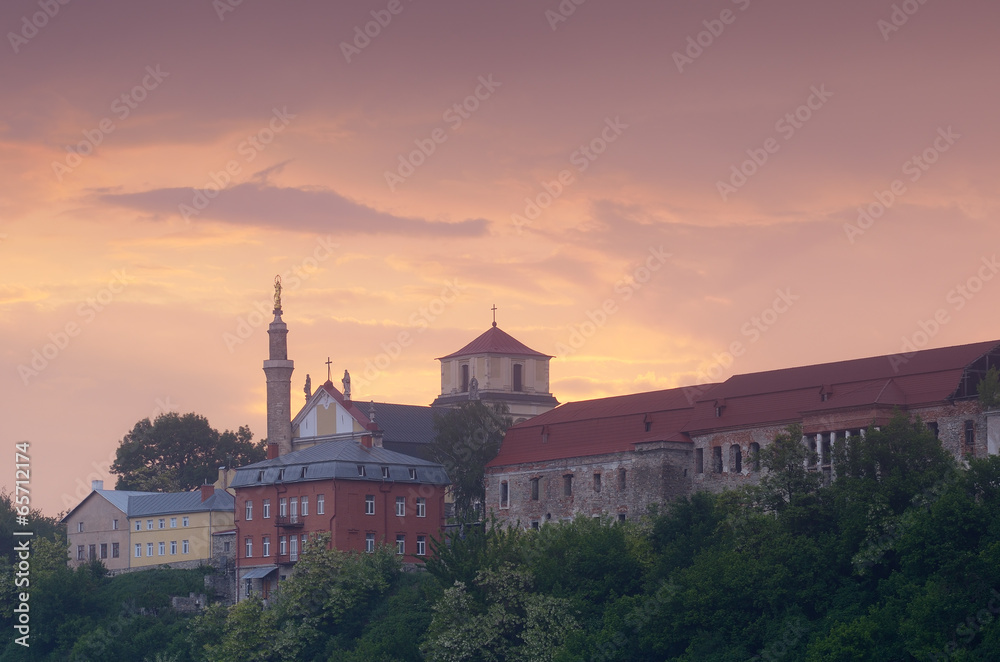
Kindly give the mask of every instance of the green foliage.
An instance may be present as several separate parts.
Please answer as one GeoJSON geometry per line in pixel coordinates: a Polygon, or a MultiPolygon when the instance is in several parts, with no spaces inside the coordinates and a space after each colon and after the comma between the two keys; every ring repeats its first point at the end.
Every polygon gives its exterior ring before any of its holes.
{"type": "Polygon", "coordinates": [[[792,425],[784,432],[779,434],[772,443],[759,451],[759,461],[766,472],[761,479],[756,496],[767,510],[779,513],[815,494],[819,488],[822,478],[817,472],[809,472],[806,467],[807,463],[815,466],[817,459],[817,453],[808,449],[802,442],[802,433],[800,425],[792,425]]]}
{"type": "Polygon", "coordinates": [[[428,662],[466,662],[545,661],[552,660],[556,650],[578,626],[568,601],[534,592],[530,574],[506,564],[496,569],[483,569],[474,580],[485,600],[479,603],[460,581],[446,591],[434,608],[434,617],[422,650],[428,662]]]}
{"type": "Polygon", "coordinates": [[[252,434],[248,427],[242,426],[235,432],[227,430],[221,433],[211,427],[205,417],[190,413],[183,415],[173,412],[159,415],[152,423],[148,418],[139,421],[121,441],[110,471],[118,476],[116,490],[157,491],[167,492],[188,491],[216,480],[219,466],[239,466],[263,460],[266,456],[264,442],[252,443],[252,434]]]}
{"type": "Polygon", "coordinates": [[[478,400],[472,400],[444,413],[436,412],[434,418],[436,436],[429,449],[432,457],[443,465],[452,483],[451,490],[455,500],[456,517],[462,522],[476,521],[482,514],[482,506],[485,502],[485,465],[497,455],[505,432],[512,424],[508,406],[502,403],[486,404],[478,400]]]}
{"type": "Polygon", "coordinates": [[[1000,371],[995,367],[991,367],[977,385],[977,390],[979,402],[981,406],[984,410],[992,409],[1000,407],[1000,371]]]}

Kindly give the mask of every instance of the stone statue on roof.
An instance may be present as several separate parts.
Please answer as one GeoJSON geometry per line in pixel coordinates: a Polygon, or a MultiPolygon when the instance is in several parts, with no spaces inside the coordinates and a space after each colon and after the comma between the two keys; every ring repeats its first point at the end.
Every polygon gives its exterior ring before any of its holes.
{"type": "Polygon", "coordinates": [[[342,381],[343,387],[343,394],[346,400],[351,400],[351,381],[350,376],[348,370],[345,369],[344,376],[342,381]]]}
{"type": "Polygon", "coordinates": [[[274,300],[274,310],[277,312],[281,312],[281,279],[280,275],[276,275],[274,282],[275,289],[274,300]]]}
{"type": "Polygon", "coordinates": [[[468,389],[469,393],[469,400],[479,400],[478,385],[478,380],[474,375],[470,380],[468,389]]]}

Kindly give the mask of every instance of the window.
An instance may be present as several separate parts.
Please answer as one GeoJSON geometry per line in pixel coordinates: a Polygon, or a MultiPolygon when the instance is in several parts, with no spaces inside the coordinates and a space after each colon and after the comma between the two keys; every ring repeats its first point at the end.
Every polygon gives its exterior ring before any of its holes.
{"type": "Polygon", "coordinates": [[[695,448],[695,473],[699,474],[703,473],[704,469],[704,449],[700,448],[695,448]]]}
{"type": "Polygon", "coordinates": [[[572,496],[572,489],[573,474],[567,474],[563,476],[564,482],[564,496],[572,496]]]}
{"type": "Polygon", "coordinates": [[[409,479],[412,480],[416,480],[416,469],[412,467],[411,466],[408,470],[409,479]]]}
{"type": "Polygon", "coordinates": [[[390,477],[389,468],[388,466],[382,466],[380,467],[381,471],[381,475],[383,479],[387,479],[390,477]]]}
{"type": "Polygon", "coordinates": [[[262,557],[270,557],[270,536],[262,536],[262,557]]]}
{"type": "Polygon", "coordinates": [[[177,519],[176,517],[172,517],[171,519],[170,517],[170,528],[177,528],[177,519]]]}
{"type": "Polygon", "coordinates": [[[153,528],[153,521],[152,519],[148,519],[147,522],[147,530],[152,530],[153,528]]]}
{"type": "Polygon", "coordinates": [[[365,515],[375,515],[375,499],[374,495],[365,495],[365,515]]]}
{"type": "Polygon", "coordinates": [[[509,486],[506,481],[502,481],[500,484],[499,504],[500,508],[509,508],[509,486]]]}
{"type": "Polygon", "coordinates": [[[823,435],[821,443],[821,454],[820,456],[821,464],[826,466],[831,464],[831,459],[832,455],[831,450],[832,443],[836,433],[831,433],[828,435],[823,435]]]}
{"type": "Polygon", "coordinates": [[[366,533],[365,547],[365,551],[369,553],[374,552],[375,546],[375,533],[366,533]]]}
{"type": "Polygon", "coordinates": [[[759,472],[761,467],[759,454],[760,452],[760,445],[756,442],[752,442],[749,449],[752,471],[759,472]]]}
{"type": "Polygon", "coordinates": [[[417,535],[417,543],[416,556],[426,556],[426,537],[422,535],[417,535]]]}
{"type": "Polygon", "coordinates": [[[302,534],[301,537],[301,547],[300,549],[304,552],[305,552],[307,543],[308,535],[306,534],[302,534]]]}
{"type": "Polygon", "coordinates": [[[730,448],[730,454],[729,463],[731,472],[738,473],[742,471],[742,454],[741,447],[734,443],[730,448]]]}
{"type": "Polygon", "coordinates": [[[539,486],[540,478],[537,477],[530,479],[530,496],[531,500],[535,501],[539,501],[539,486]]]}
{"type": "Polygon", "coordinates": [[[307,472],[308,467],[304,466],[301,469],[300,474],[300,478],[302,479],[306,478],[307,472]]]}
{"type": "Polygon", "coordinates": [[[114,519],[112,529],[114,530],[118,530],[119,528],[119,521],[118,519],[114,519]]]}
{"type": "Polygon", "coordinates": [[[166,544],[163,540],[158,543],[158,556],[162,556],[166,554],[166,544]]]}
{"type": "Polygon", "coordinates": [[[249,521],[252,520],[253,510],[252,500],[247,500],[245,503],[245,520],[249,521]]]}
{"type": "Polygon", "coordinates": [[[627,483],[627,472],[625,468],[620,468],[618,471],[618,490],[625,490],[627,483]]]}
{"type": "Polygon", "coordinates": [[[595,473],[593,477],[594,483],[594,489],[593,487],[595,493],[601,493],[601,473],[595,473]]]}
{"type": "Polygon", "coordinates": [[[618,515],[618,521],[622,522],[626,522],[627,517],[625,513],[621,513],[619,514],[618,515]]]}
{"type": "Polygon", "coordinates": [[[112,558],[120,558],[120,545],[117,541],[112,543],[111,552],[112,558]]]}
{"type": "Polygon", "coordinates": [[[223,543],[223,549],[224,553],[229,553],[231,549],[231,544],[228,540],[223,543]]]}
{"type": "Polygon", "coordinates": [[[90,544],[88,548],[88,556],[89,560],[96,560],[96,544],[90,544]]]}
{"type": "Polygon", "coordinates": [[[278,470],[277,481],[282,481],[284,476],[284,470],[283,468],[278,470]]]}
{"type": "Polygon", "coordinates": [[[539,530],[540,526],[540,524],[538,520],[532,520],[530,524],[530,528],[533,530],[539,530]]]}
{"type": "Polygon", "coordinates": [[[141,529],[141,521],[139,520],[138,519],[135,523],[135,529],[136,531],[140,531],[141,529]]]}
{"type": "Polygon", "coordinates": [[[319,494],[317,497],[317,514],[321,515],[325,513],[325,498],[323,494],[319,494]]]}
{"type": "Polygon", "coordinates": [[[146,556],[148,557],[152,557],[153,555],[154,544],[152,542],[148,542],[147,544],[146,551],[146,556]]]}
{"type": "MultiPolygon", "coordinates": [[[[78,545],[77,552],[77,560],[81,561],[85,560],[85,550],[84,545],[78,545]]],[[[137,548],[139,547],[137,544],[137,548]]]]}
{"type": "Polygon", "coordinates": [[[405,497],[396,497],[396,517],[405,517],[405,497]]]}
{"type": "Polygon", "coordinates": [[[309,501],[308,496],[301,496],[301,515],[304,517],[308,515],[309,505],[309,501]]]}
{"type": "Polygon", "coordinates": [[[366,472],[365,465],[359,464],[357,467],[358,476],[360,477],[364,477],[366,476],[366,472]]]}
{"type": "Polygon", "coordinates": [[[964,425],[966,452],[971,453],[973,452],[975,443],[975,434],[974,421],[970,420],[966,420],[964,425]]]}
{"type": "Polygon", "coordinates": [[[512,391],[519,392],[523,390],[523,365],[519,364],[513,364],[512,385],[512,391]]]}
{"type": "Polygon", "coordinates": [[[287,516],[287,498],[281,497],[279,500],[279,517],[283,518],[287,516]]]}
{"type": "Polygon", "coordinates": [[[105,560],[108,556],[108,547],[106,543],[101,543],[100,548],[100,558],[105,560]]]}
{"type": "Polygon", "coordinates": [[[171,541],[170,544],[170,555],[176,555],[177,553],[177,541],[171,541]]]}
{"type": "Polygon", "coordinates": [[[166,522],[164,518],[159,518],[158,521],[158,528],[160,529],[164,529],[166,524],[166,522]]]}
{"type": "Polygon", "coordinates": [[[137,559],[141,557],[141,544],[137,542],[134,546],[134,555],[137,559]]]}
{"type": "Polygon", "coordinates": [[[255,482],[262,482],[264,481],[264,477],[265,471],[263,470],[259,470],[257,474],[257,481],[255,482]]]}
{"type": "Polygon", "coordinates": [[[422,497],[418,497],[416,500],[416,517],[426,517],[426,499],[422,497]]]}
{"type": "Polygon", "coordinates": [[[652,422],[647,420],[644,424],[644,431],[646,432],[650,432],[651,430],[652,422]]]}
{"type": "Polygon", "coordinates": [[[298,506],[299,502],[297,497],[291,497],[289,503],[289,519],[293,522],[297,522],[299,517],[298,506]]]}
{"type": "Polygon", "coordinates": [[[253,544],[252,537],[248,536],[245,539],[245,558],[252,558],[253,554],[253,544]]]}
{"type": "Polygon", "coordinates": [[[939,438],[939,431],[937,422],[927,422],[927,426],[934,434],[935,438],[939,438]]]}
{"type": "Polygon", "coordinates": [[[83,532],[84,529],[84,525],[82,521],[79,521],[77,527],[78,533],[81,532],[83,532]]]}
{"type": "Polygon", "coordinates": [[[270,519],[270,499],[262,499],[262,519],[270,519]]]}
{"type": "Polygon", "coordinates": [[[183,517],[182,518],[182,527],[188,527],[189,525],[189,517],[185,516],[183,517]]]}
{"type": "Polygon", "coordinates": [[[469,385],[469,364],[463,364],[460,369],[461,373],[461,383],[460,392],[467,392],[469,385]]]}
{"type": "Polygon", "coordinates": [[[279,537],[279,555],[284,557],[287,553],[287,537],[283,535],[279,537]]]}
{"type": "Polygon", "coordinates": [[[405,554],[405,534],[396,534],[396,551],[397,555],[401,555],[405,554]]]}
{"type": "Polygon", "coordinates": [[[290,546],[289,561],[297,561],[298,555],[298,537],[293,534],[290,538],[290,546]]]}
{"type": "Polygon", "coordinates": [[[189,541],[187,540],[183,540],[182,543],[182,554],[188,554],[190,549],[189,541]]]}
{"type": "Polygon", "coordinates": [[[818,458],[817,453],[817,448],[816,441],[815,437],[809,436],[807,443],[808,450],[807,465],[810,467],[814,467],[816,464],[818,458]]]}
{"type": "Polygon", "coordinates": [[[722,450],[721,446],[716,446],[712,448],[713,458],[713,471],[717,474],[721,474],[723,470],[722,454],[722,450]]]}

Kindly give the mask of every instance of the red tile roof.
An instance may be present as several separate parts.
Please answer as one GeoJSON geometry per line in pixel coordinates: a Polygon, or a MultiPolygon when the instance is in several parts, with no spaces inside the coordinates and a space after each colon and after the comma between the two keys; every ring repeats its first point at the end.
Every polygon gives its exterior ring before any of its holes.
{"type": "Polygon", "coordinates": [[[895,407],[909,408],[943,402],[955,397],[968,369],[989,353],[1000,351],[1000,340],[920,351],[905,355],[890,355],[739,375],[720,383],[567,403],[509,429],[497,457],[487,466],[494,467],[633,450],[634,444],[649,441],[691,441],[688,435],[801,422],[806,433],[824,431],[825,417],[836,412],[838,430],[885,423],[895,407]],[[644,429],[647,419],[651,424],[649,432],[644,429]]]}
{"type": "Polygon", "coordinates": [[[446,356],[438,358],[439,360],[478,354],[502,354],[551,358],[551,356],[533,350],[496,326],[493,326],[474,340],[461,349],[446,356]]]}
{"type": "Polygon", "coordinates": [[[507,432],[498,455],[488,466],[500,466],[530,462],[540,462],[567,457],[586,456],[633,450],[634,444],[655,441],[691,441],[680,430],[690,417],[692,398],[705,392],[700,387],[696,389],[680,388],[584,401],[567,403],[513,427],[507,432]],[[646,431],[646,421],[650,422],[650,430],[646,431]]]}

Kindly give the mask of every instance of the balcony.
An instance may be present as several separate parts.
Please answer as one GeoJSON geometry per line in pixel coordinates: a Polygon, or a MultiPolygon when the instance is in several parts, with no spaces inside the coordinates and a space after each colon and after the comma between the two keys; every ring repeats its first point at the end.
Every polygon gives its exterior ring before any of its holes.
{"type": "Polygon", "coordinates": [[[277,558],[277,563],[283,565],[288,564],[292,564],[297,562],[299,558],[299,553],[295,553],[291,554],[279,554],[277,558]]]}
{"type": "Polygon", "coordinates": [[[295,529],[303,527],[304,523],[298,515],[294,515],[289,517],[285,517],[279,516],[277,519],[277,525],[282,528],[293,528],[295,529]]]}

